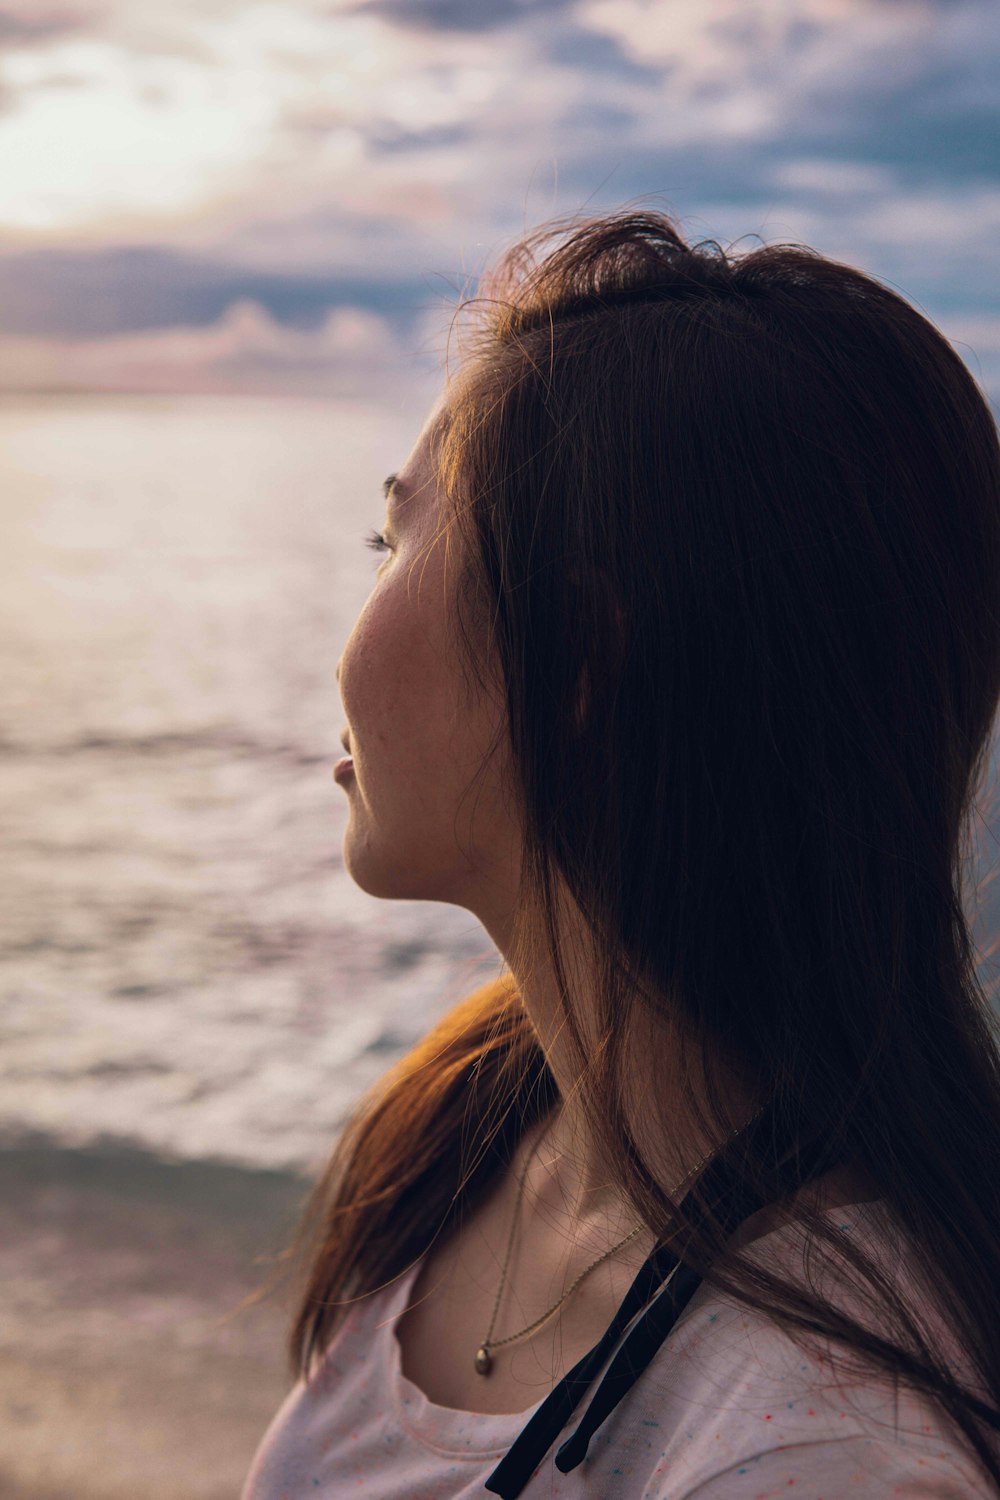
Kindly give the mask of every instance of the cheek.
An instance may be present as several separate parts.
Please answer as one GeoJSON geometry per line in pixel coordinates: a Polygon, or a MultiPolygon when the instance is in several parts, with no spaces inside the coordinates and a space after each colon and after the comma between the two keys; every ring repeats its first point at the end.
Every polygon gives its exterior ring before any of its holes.
{"type": "Polygon", "coordinates": [[[406,659],[391,600],[377,590],[362,608],[342,653],[340,688],[352,740],[359,753],[372,748],[384,737],[394,708],[399,704],[400,688],[404,689],[412,674],[412,666],[406,659]]]}
{"type": "Polygon", "coordinates": [[[445,669],[438,654],[434,619],[418,607],[413,588],[408,595],[404,578],[384,580],[368,599],[356,622],[341,657],[340,690],[356,757],[370,776],[411,774],[423,769],[422,762],[438,753],[434,738],[443,735],[448,691],[445,669]]]}

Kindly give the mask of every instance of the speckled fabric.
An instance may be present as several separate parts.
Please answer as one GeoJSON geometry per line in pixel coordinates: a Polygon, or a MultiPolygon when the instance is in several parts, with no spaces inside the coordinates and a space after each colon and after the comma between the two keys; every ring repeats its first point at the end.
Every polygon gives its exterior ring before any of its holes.
{"type": "MultiPolygon", "coordinates": [[[[523,1500],[587,1496],[597,1500],[840,1500],[881,1500],[894,1496],[943,1500],[997,1500],[1000,1493],[983,1473],[962,1434],[920,1398],[887,1384],[835,1381],[829,1364],[808,1360],[792,1340],[764,1316],[747,1310],[702,1284],[646,1370],[592,1438],[586,1460],[566,1475],[553,1464],[558,1438],[523,1490],[523,1500]]],[[[349,1495],[375,1500],[490,1500],[484,1482],[540,1402],[516,1414],[489,1415],[436,1406],[403,1374],[395,1323],[406,1307],[419,1266],[417,1261],[398,1281],[352,1309],[319,1367],[292,1388],[261,1440],[240,1500],[341,1500],[349,1495]]],[[[834,1225],[889,1255],[880,1203],[865,1203],[826,1210],[834,1225]]],[[[767,1265],[801,1255],[806,1238],[787,1225],[755,1240],[749,1249],[767,1265]]],[[[586,1403],[586,1398],[562,1434],[569,1435],[586,1403]]],[[[863,1316],[846,1289],[843,1303],[863,1316]]]]}

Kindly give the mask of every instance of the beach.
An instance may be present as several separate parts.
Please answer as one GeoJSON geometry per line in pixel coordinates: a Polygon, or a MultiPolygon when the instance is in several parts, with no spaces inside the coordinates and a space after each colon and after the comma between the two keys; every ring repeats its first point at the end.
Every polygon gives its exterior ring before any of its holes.
{"type": "Polygon", "coordinates": [[[0,1150],[0,1196],[3,1206],[0,1240],[0,1409],[4,1437],[0,1455],[0,1494],[7,1500],[229,1500],[237,1500],[257,1444],[292,1382],[282,1346],[289,1315],[280,1293],[231,1317],[235,1308],[268,1274],[264,1258],[284,1244],[309,1184],[297,1174],[203,1162],[168,1162],[139,1151],[74,1150],[41,1143],[0,1150]]]}

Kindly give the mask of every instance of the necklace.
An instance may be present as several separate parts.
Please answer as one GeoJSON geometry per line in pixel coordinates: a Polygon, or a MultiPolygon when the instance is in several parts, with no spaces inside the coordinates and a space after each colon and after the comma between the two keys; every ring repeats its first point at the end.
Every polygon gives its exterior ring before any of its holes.
{"type": "Polygon", "coordinates": [[[491,1337],[506,1277],[516,1227],[519,1220],[525,1179],[530,1159],[530,1155],[520,1175],[519,1189],[500,1282],[487,1335],[477,1350],[474,1363],[477,1374],[488,1375],[493,1363],[491,1350],[518,1339],[535,1330],[555,1312],[589,1273],[604,1260],[622,1248],[639,1234],[644,1226],[638,1225],[617,1244],[593,1261],[577,1278],[557,1302],[543,1315],[518,1333],[493,1341],[491,1337]]]}

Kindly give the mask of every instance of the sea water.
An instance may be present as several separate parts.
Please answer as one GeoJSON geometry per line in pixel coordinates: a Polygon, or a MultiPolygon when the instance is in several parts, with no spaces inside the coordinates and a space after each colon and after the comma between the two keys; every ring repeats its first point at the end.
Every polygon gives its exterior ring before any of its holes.
{"type": "Polygon", "coordinates": [[[350,1104],[460,996],[501,971],[499,954],[470,912],[438,903],[376,900],[357,888],[341,865],[348,796],[331,778],[345,721],[334,670],[379,561],[361,540],[385,515],[380,481],[405,461],[426,413],[320,400],[69,395],[0,401],[0,1053],[0,1140],[47,1138],[62,1145],[131,1144],[166,1154],[310,1170],[325,1158],[350,1104]]]}

